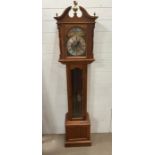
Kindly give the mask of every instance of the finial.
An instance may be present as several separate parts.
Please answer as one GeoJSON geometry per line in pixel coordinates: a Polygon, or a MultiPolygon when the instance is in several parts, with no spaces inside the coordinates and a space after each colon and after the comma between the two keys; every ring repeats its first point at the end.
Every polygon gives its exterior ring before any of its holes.
{"type": "Polygon", "coordinates": [[[76,7],[78,4],[78,2],[74,1],[73,2],[76,7]]]}
{"type": "Polygon", "coordinates": [[[56,17],[58,17],[58,13],[56,13],[56,17]]]}
{"type": "Polygon", "coordinates": [[[96,13],[94,11],[94,16],[96,16],[96,13]]]}
{"type": "Polygon", "coordinates": [[[78,9],[77,5],[79,4],[75,1],[72,2],[74,3],[73,10],[75,15],[78,13],[76,13],[78,9]]]}

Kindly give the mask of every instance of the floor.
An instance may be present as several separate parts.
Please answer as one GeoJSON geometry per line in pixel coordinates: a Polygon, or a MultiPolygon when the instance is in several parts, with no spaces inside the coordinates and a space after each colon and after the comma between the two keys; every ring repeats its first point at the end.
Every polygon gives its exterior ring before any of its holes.
{"type": "Polygon", "coordinates": [[[112,134],[110,133],[105,133],[103,134],[93,134],[91,135],[92,139],[92,146],[88,147],[73,147],[65,148],[64,145],[64,135],[54,135],[56,134],[48,135],[43,135],[43,154],[41,155],[112,155],[112,134]]]}

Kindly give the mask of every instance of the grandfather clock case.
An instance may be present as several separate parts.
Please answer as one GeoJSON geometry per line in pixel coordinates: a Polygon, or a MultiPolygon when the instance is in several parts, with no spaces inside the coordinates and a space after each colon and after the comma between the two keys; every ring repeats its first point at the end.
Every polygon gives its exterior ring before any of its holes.
{"type": "Polygon", "coordinates": [[[68,105],[68,111],[65,118],[65,147],[78,146],[91,146],[90,129],[90,122],[89,115],[87,111],[87,65],[94,61],[93,50],[93,41],[94,33],[95,21],[97,17],[94,12],[94,16],[90,16],[86,10],[82,7],[78,5],[76,1],[74,1],[74,5],[67,8],[65,10],[61,16],[56,15],[55,19],[57,20],[57,24],[59,33],[59,39],[60,53],[59,62],[66,64],[67,85],[68,105]]]}

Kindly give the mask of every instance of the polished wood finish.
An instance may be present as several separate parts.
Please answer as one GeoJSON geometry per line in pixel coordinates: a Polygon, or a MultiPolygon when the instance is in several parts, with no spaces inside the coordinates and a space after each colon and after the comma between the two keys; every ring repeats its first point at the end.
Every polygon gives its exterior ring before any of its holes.
{"type": "Polygon", "coordinates": [[[75,146],[89,146],[91,145],[90,134],[90,124],[89,115],[87,114],[85,119],[83,120],[70,120],[68,115],[69,113],[66,114],[65,127],[66,132],[65,139],[65,145],[66,147],[75,146]]]}
{"type": "Polygon", "coordinates": [[[66,64],[67,83],[68,103],[68,111],[66,115],[65,124],[66,136],[65,141],[65,145],[66,147],[75,146],[89,146],[91,145],[90,132],[90,124],[89,115],[87,112],[87,65],[93,62],[94,61],[93,48],[93,41],[94,33],[95,21],[97,18],[97,16],[90,16],[86,10],[83,7],[79,6],[80,11],[82,12],[82,16],[80,17],[77,16],[77,7],[76,9],[77,4],[78,3],[74,2],[74,8],[73,6],[74,16],[72,17],[69,16],[69,13],[72,8],[71,6],[65,9],[65,10],[61,16],[58,16],[54,17],[57,21],[58,28],[59,32],[60,50],[59,62],[66,64]],[[70,30],[75,27],[77,27],[83,30],[85,34],[84,39],[86,43],[86,55],[84,56],[68,56],[67,53],[67,49],[66,45],[67,41],[67,35],[70,30]],[[82,84],[82,113],[80,117],[73,117],[73,86],[71,72],[71,71],[76,68],[80,69],[80,70],[82,74],[81,80],[82,84]]]}
{"type": "Polygon", "coordinates": [[[71,17],[69,16],[69,12],[72,8],[70,7],[66,8],[64,12],[61,16],[57,17],[53,17],[57,20],[57,23],[59,31],[60,49],[60,56],[59,61],[63,63],[79,61],[85,61],[88,63],[93,61],[94,60],[93,51],[93,41],[94,33],[95,21],[97,18],[97,16],[90,16],[84,8],[80,6],[81,7],[79,7],[82,13],[82,17],[78,17],[76,13],[75,13],[73,17],[71,17]],[[74,27],[78,27],[81,28],[85,32],[86,36],[85,38],[87,47],[86,46],[86,50],[87,52],[86,57],[68,57],[67,54],[67,49],[65,45],[66,45],[67,40],[67,35],[70,29],[74,27]]]}

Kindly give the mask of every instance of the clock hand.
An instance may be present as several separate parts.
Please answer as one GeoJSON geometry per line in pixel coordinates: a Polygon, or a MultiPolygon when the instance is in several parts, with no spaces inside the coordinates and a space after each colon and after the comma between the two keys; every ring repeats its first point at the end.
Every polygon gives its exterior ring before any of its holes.
{"type": "Polygon", "coordinates": [[[80,42],[78,40],[77,46],[79,46],[80,42]]]}

